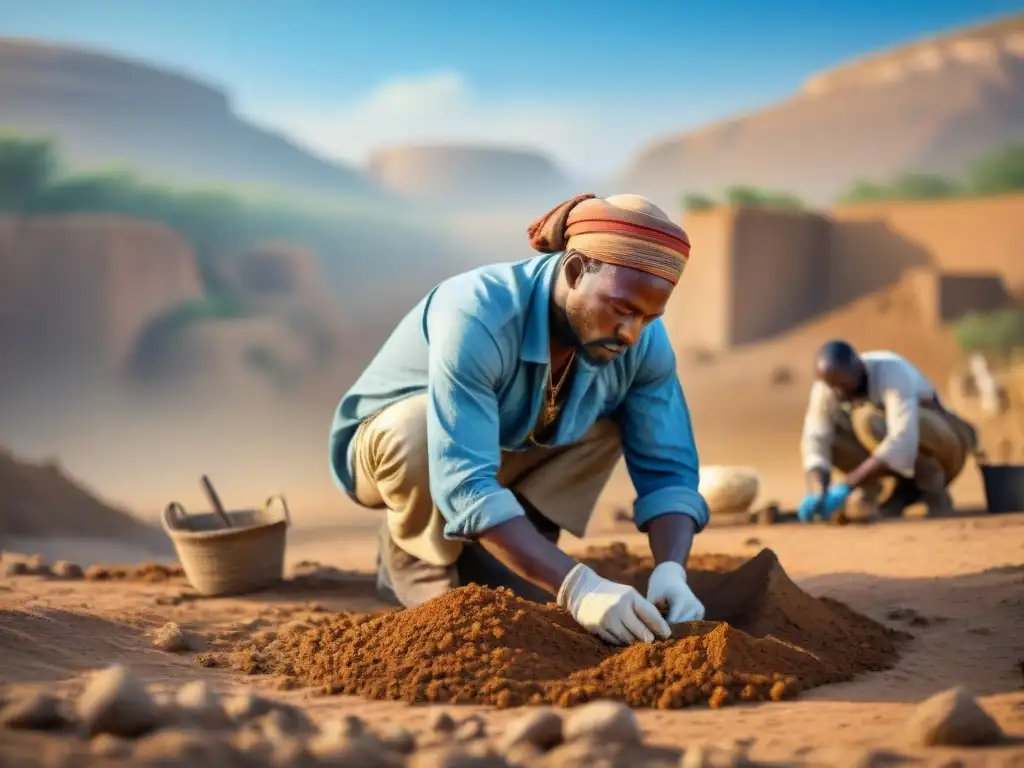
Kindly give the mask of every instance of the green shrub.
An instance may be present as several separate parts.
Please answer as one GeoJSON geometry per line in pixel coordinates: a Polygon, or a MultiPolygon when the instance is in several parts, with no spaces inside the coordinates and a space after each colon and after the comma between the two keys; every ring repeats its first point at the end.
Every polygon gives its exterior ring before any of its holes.
{"type": "Polygon", "coordinates": [[[709,210],[717,207],[718,203],[714,198],[700,193],[689,193],[682,196],[682,206],[685,211],[700,211],[709,210]]]}
{"type": "Polygon", "coordinates": [[[968,185],[972,193],[980,195],[995,195],[1024,190],[1024,143],[1017,143],[985,155],[973,165],[967,175],[968,185]]]}
{"type": "Polygon", "coordinates": [[[954,328],[955,337],[960,347],[966,352],[984,352],[1009,357],[1016,350],[1024,349],[1024,309],[1012,308],[990,313],[971,313],[959,321],[954,328]]]}
{"type": "Polygon", "coordinates": [[[804,210],[805,207],[801,200],[794,195],[786,192],[765,189],[744,185],[737,185],[726,188],[723,197],[727,204],[737,206],[759,206],[779,208],[789,210],[804,210]]]}

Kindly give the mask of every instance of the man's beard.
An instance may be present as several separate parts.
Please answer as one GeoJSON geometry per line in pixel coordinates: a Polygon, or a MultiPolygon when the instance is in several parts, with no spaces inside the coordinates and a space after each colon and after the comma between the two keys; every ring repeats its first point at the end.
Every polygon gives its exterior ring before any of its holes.
{"type": "Polygon", "coordinates": [[[563,346],[572,348],[578,357],[593,365],[598,366],[607,365],[628,348],[617,338],[603,338],[583,343],[580,333],[572,319],[566,311],[559,309],[556,321],[553,325],[552,332],[556,341],[563,346]],[[601,356],[599,352],[614,352],[610,357],[601,356]]]}

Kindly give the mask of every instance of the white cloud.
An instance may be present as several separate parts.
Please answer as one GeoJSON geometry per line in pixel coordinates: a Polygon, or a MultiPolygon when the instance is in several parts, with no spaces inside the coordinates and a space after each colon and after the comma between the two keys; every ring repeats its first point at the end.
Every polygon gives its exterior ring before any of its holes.
{"type": "Polygon", "coordinates": [[[328,156],[352,163],[363,164],[375,148],[394,144],[443,141],[482,143],[543,150],[568,171],[590,178],[599,178],[616,171],[643,142],[666,128],[635,121],[612,105],[552,103],[539,100],[500,100],[475,92],[460,73],[446,70],[435,74],[387,80],[358,100],[339,105],[278,105],[270,109],[253,110],[261,119],[288,131],[312,148],[328,156]]]}

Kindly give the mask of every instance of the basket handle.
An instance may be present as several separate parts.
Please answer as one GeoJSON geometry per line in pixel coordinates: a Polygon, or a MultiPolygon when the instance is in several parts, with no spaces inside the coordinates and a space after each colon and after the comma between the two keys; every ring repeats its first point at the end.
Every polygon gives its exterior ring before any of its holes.
{"type": "Polygon", "coordinates": [[[166,530],[173,530],[177,527],[175,523],[183,523],[187,521],[188,516],[183,505],[177,501],[171,501],[165,508],[162,520],[166,530]]]}
{"type": "Polygon", "coordinates": [[[273,494],[266,499],[263,508],[263,512],[267,513],[275,501],[279,503],[283,511],[283,516],[287,527],[291,527],[290,511],[286,500],[283,494],[273,494]]]}

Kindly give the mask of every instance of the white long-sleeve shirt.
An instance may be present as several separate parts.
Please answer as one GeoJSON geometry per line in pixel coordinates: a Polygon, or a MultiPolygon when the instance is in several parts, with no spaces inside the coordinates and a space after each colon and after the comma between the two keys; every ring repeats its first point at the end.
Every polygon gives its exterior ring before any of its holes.
{"type": "MultiPolygon", "coordinates": [[[[919,442],[919,405],[924,400],[938,400],[938,395],[934,387],[912,363],[889,351],[864,352],[861,357],[867,371],[868,392],[866,400],[884,410],[886,422],[886,437],[874,452],[874,456],[880,459],[892,470],[908,478],[913,477],[919,442]]],[[[823,382],[817,381],[812,387],[803,427],[802,448],[804,472],[814,469],[831,470],[831,452],[836,420],[841,404],[834,392],[823,382]]]]}

